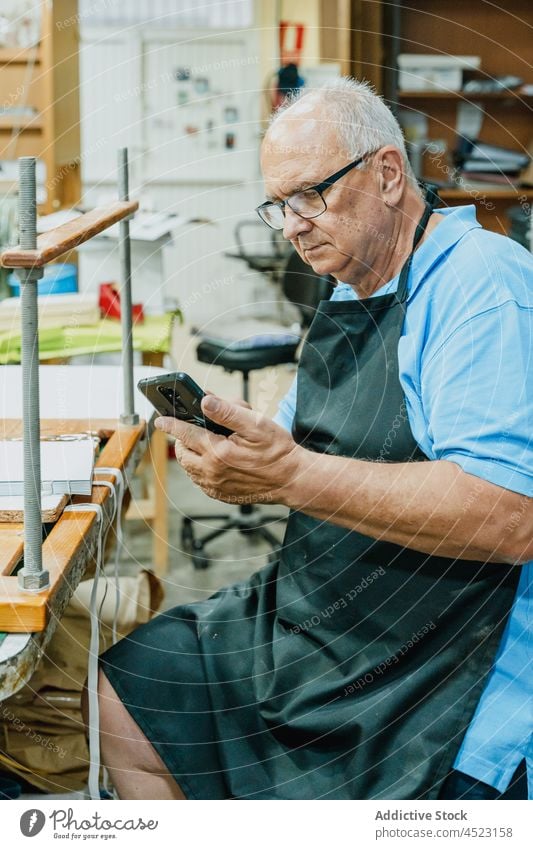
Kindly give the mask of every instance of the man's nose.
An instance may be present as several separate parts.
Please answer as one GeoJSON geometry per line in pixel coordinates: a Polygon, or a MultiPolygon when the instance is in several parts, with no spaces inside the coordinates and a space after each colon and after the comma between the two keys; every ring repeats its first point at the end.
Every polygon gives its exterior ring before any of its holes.
{"type": "Polygon", "coordinates": [[[309,231],[313,228],[313,223],[311,219],[304,219],[296,213],[286,204],[284,208],[285,214],[283,232],[284,237],[291,241],[295,239],[301,234],[309,231]]]}

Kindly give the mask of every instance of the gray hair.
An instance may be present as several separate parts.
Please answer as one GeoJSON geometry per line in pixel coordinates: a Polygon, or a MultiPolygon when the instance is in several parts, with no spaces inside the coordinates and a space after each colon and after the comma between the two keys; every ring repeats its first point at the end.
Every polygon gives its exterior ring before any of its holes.
{"type": "Polygon", "coordinates": [[[354,159],[386,145],[394,145],[402,154],[405,175],[410,184],[421,196],[422,193],[407,156],[405,142],[401,127],[390,109],[369,83],[348,77],[341,77],[321,85],[316,88],[300,90],[288,96],[285,101],[274,113],[270,121],[269,128],[296,103],[305,98],[313,98],[323,104],[325,121],[337,126],[339,139],[346,148],[347,158],[354,159]]]}

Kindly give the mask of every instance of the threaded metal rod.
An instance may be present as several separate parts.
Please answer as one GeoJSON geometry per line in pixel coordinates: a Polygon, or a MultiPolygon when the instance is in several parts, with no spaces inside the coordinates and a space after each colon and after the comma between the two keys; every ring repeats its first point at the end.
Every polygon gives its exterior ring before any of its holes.
{"type": "Polygon", "coordinates": [[[37,246],[36,217],[36,178],[35,173],[36,161],[34,157],[21,157],[19,160],[19,241],[21,249],[26,250],[34,250],[37,246]]]}
{"type": "MultiPolygon", "coordinates": [[[[40,448],[39,369],[37,281],[43,274],[42,269],[20,269],[16,272],[21,282],[23,430],[24,482],[24,568],[18,572],[19,587],[29,591],[39,591],[49,586],[49,574],[42,569],[41,479],[40,448]]],[[[35,157],[24,157],[19,160],[19,214],[20,248],[33,251],[37,246],[36,225],[36,198],[35,157]]]]}
{"type": "MultiPolygon", "coordinates": [[[[140,418],[135,414],[134,399],[132,317],[131,270],[131,244],[128,220],[120,220],[119,226],[120,299],[121,313],[123,381],[123,403],[124,409],[120,419],[123,424],[137,424],[140,418]]],[[[118,177],[119,201],[129,201],[128,148],[120,148],[118,152],[117,162],[118,166],[118,177]]]]}

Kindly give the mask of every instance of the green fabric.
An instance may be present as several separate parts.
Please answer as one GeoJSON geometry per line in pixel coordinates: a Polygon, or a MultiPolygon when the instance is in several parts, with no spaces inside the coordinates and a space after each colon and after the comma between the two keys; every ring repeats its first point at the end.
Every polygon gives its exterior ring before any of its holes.
{"type": "MultiPolygon", "coordinates": [[[[108,352],[120,352],[122,348],[121,329],[120,321],[109,319],[102,319],[97,324],[85,326],[72,326],[39,329],[39,356],[40,360],[108,352]]],[[[169,349],[172,322],[176,313],[167,313],[161,316],[151,316],[146,318],[142,324],[133,324],[133,348],[137,351],[167,353],[169,349]]],[[[20,363],[22,342],[20,333],[0,332],[0,365],[20,363]]]]}
{"type": "Polygon", "coordinates": [[[7,636],[7,633],[0,633],[0,646],[4,640],[7,636]]]}

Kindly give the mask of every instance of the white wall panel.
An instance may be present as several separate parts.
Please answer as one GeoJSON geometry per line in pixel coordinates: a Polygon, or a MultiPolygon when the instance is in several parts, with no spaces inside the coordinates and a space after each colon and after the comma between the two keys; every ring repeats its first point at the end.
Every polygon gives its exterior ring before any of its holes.
{"type": "Polygon", "coordinates": [[[80,100],[81,122],[82,178],[84,184],[99,184],[106,181],[116,181],[116,149],[125,146],[129,148],[133,171],[132,182],[140,180],[140,163],[142,133],[140,92],[141,78],[140,42],[132,33],[83,29],[80,47],[80,100]]]}
{"type": "MultiPolygon", "coordinates": [[[[254,207],[264,199],[258,159],[261,82],[256,33],[249,31],[208,33],[181,29],[169,31],[139,26],[94,27],[82,26],[81,73],[82,141],[84,201],[88,206],[116,196],[116,147],[128,146],[132,163],[131,190],[145,208],[179,213],[185,219],[208,219],[210,223],[196,223],[176,230],[174,244],[164,248],[165,295],[178,298],[189,323],[201,324],[213,317],[232,314],[257,315],[276,314],[277,291],[265,276],[249,270],[245,264],[224,255],[235,248],[234,229],[238,220],[255,217],[254,207]],[[191,84],[177,85],[176,68],[191,68],[191,84]],[[208,97],[197,94],[193,80],[208,78],[208,97]],[[221,142],[225,133],[234,131],[236,144],[233,150],[226,150],[221,142]],[[237,121],[224,120],[224,108],[237,108],[237,121]],[[199,132],[188,136],[181,130],[187,122],[199,127],[199,132]],[[178,103],[178,91],[189,91],[187,104],[178,103]],[[211,120],[213,138],[207,138],[207,122],[211,120]]],[[[134,292],[143,292],[143,267],[133,267],[134,292]]],[[[165,0],[153,0],[154,14],[163,13],[165,0]]],[[[268,230],[264,228],[265,251],[268,247],[268,230]]]]}
{"type": "Polygon", "coordinates": [[[146,137],[149,154],[147,165],[147,179],[168,182],[197,182],[216,183],[241,182],[252,178],[257,172],[260,86],[258,76],[259,58],[253,38],[218,34],[207,38],[189,33],[188,37],[148,36],[144,42],[144,111],[146,118],[146,137]]]}
{"type": "Polygon", "coordinates": [[[160,26],[174,26],[178,25],[190,27],[223,28],[232,29],[251,26],[253,21],[253,0],[178,0],[122,0],[79,0],[79,11],[81,20],[90,23],[120,24],[137,23],[160,26]]]}

